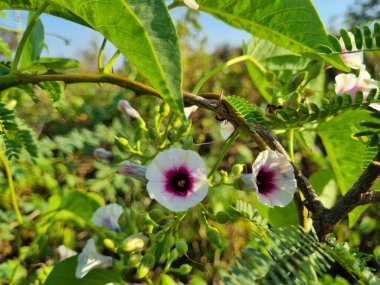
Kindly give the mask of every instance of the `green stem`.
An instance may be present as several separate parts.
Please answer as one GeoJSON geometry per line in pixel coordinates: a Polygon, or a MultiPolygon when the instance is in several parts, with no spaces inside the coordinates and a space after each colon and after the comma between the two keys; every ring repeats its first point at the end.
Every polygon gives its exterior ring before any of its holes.
{"type": "Polygon", "coordinates": [[[294,129],[290,129],[288,135],[288,150],[289,156],[292,162],[294,162],[294,129]]]}
{"type": "Polygon", "coordinates": [[[248,60],[252,60],[254,59],[250,56],[248,55],[244,55],[232,59],[216,67],[207,73],[197,84],[194,88],[192,92],[193,94],[197,94],[205,83],[212,77],[218,73],[222,71],[226,68],[234,64],[244,61],[248,60]]]}
{"type": "Polygon", "coordinates": [[[47,1],[44,1],[41,6],[31,19],[28,24],[28,25],[21,39],[18,47],[13,61],[11,67],[11,72],[13,73],[17,71],[17,68],[23,51],[27,41],[34,27],[38,21],[41,14],[45,11],[48,6],[49,5],[47,1]]]}
{"type": "Polygon", "coordinates": [[[211,181],[215,173],[223,159],[237,138],[239,134],[239,129],[235,129],[235,130],[231,135],[224,145],[224,146],[218,158],[210,172],[208,176],[209,181],[211,181]]]}
{"type": "Polygon", "coordinates": [[[31,75],[19,73],[15,74],[11,74],[5,75],[0,77],[0,91],[13,87],[20,85],[27,84],[38,84],[42,82],[57,81],[61,81],[66,84],[79,83],[108,83],[133,90],[138,94],[151,95],[161,98],[160,92],[149,86],[120,75],[107,73],[95,74],[53,74],[31,75]]]}
{"type": "Polygon", "coordinates": [[[105,73],[108,73],[109,71],[112,67],[115,61],[118,57],[120,54],[120,50],[117,50],[111,58],[109,62],[107,64],[103,69],[104,74],[105,73]]]}
{"type": "Polygon", "coordinates": [[[0,160],[2,163],[4,167],[7,177],[8,182],[8,186],[11,192],[11,198],[13,207],[18,221],[21,226],[23,223],[22,215],[21,214],[18,205],[17,198],[13,182],[12,173],[12,172],[9,165],[7,160],[4,155],[3,152],[0,151],[0,160]]]}
{"type": "Polygon", "coordinates": [[[98,60],[98,68],[99,72],[103,72],[103,65],[102,63],[104,51],[106,44],[107,40],[105,37],[102,43],[101,47],[99,51],[98,60]]]}

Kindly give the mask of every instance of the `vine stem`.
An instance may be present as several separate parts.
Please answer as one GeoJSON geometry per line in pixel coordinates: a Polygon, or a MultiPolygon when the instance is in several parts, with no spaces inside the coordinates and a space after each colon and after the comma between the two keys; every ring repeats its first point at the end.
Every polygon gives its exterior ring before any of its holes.
{"type": "Polygon", "coordinates": [[[252,60],[252,57],[248,55],[243,55],[238,57],[237,57],[230,60],[218,66],[207,73],[197,84],[194,88],[192,92],[193,94],[197,94],[205,83],[211,78],[218,73],[222,71],[226,68],[237,63],[244,62],[242,61],[252,60]]]}
{"type": "Polygon", "coordinates": [[[17,48],[15,56],[11,66],[11,72],[13,73],[17,71],[17,69],[20,59],[28,38],[37,22],[38,22],[40,16],[46,9],[49,5],[48,1],[44,1],[41,6],[31,19],[29,22],[27,27],[20,41],[18,48],[17,48]]]}
{"type": "Polygon", "coordinates": [[[218,157],[216,162],[215,163],[208,176],[209,181],[211,181],[217,169],[225,156],[237,138],[239,134],[239,130],[238,128],[234,130],[234,131],[224,145],[222,151],[218,157]]]}
{"type": "Polygon", "coordinates": [[[107,41],[107,40],[105,37],[102,43],[101,47],[99,51],[98,58],[98,68],[99,72],[102,72],[103,70],[103,65],[102,63],[104,51],[107,41]]]}
{"type": "Polygon", "coordinates": [[[117,50],[113,55],[107,64],[103,69],[104,74],[105,73],[108,73],[112,67],[114,63],[120,54],[121,53],[120,50],[117,50]]]}
{"type": "Polygon", "coordinates": [[[11,198],[13,207],[18,221],[21,226],[23,223],[22,215],[21,215],[18,204],[17,199],[17,198],[13,182],[12,173],[12,172],[9,165],[7,160],[2,151],[0,151],[0,160],[2,163],[4,167],[7,177],[8,182],[8,186],[11,192],[11,198]]]}

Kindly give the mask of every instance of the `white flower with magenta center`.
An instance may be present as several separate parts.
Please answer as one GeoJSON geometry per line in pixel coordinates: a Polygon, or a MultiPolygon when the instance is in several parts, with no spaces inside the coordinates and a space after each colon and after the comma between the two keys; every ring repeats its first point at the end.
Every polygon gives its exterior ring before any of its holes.
{"type": "Polygon", "coordinates": [[[269,150],[265,150],[259,154],[252,166],[252,174],[248,176],[243,177],[244,188],[253,188],[257,191],[258,200],[262,203],[270,207],[277,206],[283,207],[287,205],[291,202],[296,191],[297,185],[293,169],[289,161],[281,154],[275,151],[269,150]]]}
{"type": "Polygon", "coordinates": [[[101,227],[102,226],[106,227],[109,230],[116,231],[120,230],[120,227],[118,223],[118,220],[123,211],[123,208],[119,205],[115,203],[113,203],[108,205],[98,208],[95,212],[92,217],[92,220],[94,224],[101,227]]]}
{"type": "Polygon", "coordinates": [[[78,257],[78,261],[75,274],[77,278],[83,278],[87,273],[93,269],[98,268],[103,268],[112,267],[113,263],[112,257],[107,256],[100,254],[97,250],[94,239],[89,239],[86,244],[82,251],[78,257]]]}
{"type": "Polygon", "coordinates": [[[208,185],[206,165],[202,158],[196,152],[189,150],[184,150],[176,148],[172,148],[161,153],[157,156],[147,168],[146,177],[148,181],[147,185],[147,189],[151,198],[156,200],[165,207],[173,211],[185,211],[201,202],[208,193],[208,185]]]}

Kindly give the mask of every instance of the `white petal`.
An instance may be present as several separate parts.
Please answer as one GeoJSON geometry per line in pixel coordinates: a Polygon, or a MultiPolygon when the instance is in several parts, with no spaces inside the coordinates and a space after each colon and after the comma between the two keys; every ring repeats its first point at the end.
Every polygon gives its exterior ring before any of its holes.
{"type": "Polygon", "coordinates": [[[338,95],[340,95],[344,93],[348,93],[351,95],[353,95],[349,92],[356,87],[355,86],[358,84],[358,78],[354,75],[356,74],[340,74],[335,77],[335,93],[338,95]]]}
{"type": "Polygon", "coordinates": [[[105,268],[113,266],[113,261],[111,257],[100,254],[97,250],[94,239],[89,239],[86,244],[82,251],[78,257],[78,261],[75,274],[77,278],[82,278],[90,271],[95,268],[105,268]]]}
{"type": "Polygon", "coordinates": [[[221,122],[220,127],[220,131],[221,135],[225,141],[232,133],[233,133],[235,129],[233,125],[227,121],[223,121],[225,122],[221,122]]]}
{"type": "Polygon", "coordinates": [[[123,208],[119,205],[115,203],[98,208],[93,215],[92,218],[93,223],[98,226],[103,226],[107,228],[109,230],[114,230],[112,231],[120,230],[120,227],[118,223],[118,220],[123,211],[123,208]]]}
{"type": "Polygon", "coordinates": [[[59,256],[60,261],[61,261],[68,258],[73,256],[77,254],[77,252],[71,249],[64,245],[60,245],[57,249],[59,256]]]}
{"type": "Polygon", "coordinates": [[[369,105],[370,107],[378,111],[380,111],[380,103],[373,103],[369,105]]]}
{"type": "Polygon", "coordinates": [[[198,9],[199,7],[199,6],[196,2],[195,0],[183,0],[183,1],[189,8],[194,9],[198,9]]]}
{"type": "Polygon", "coordinates": [[[186,118],[190,118],[189,117],[191,114],[192,113],[198,109],[198,106],[193,106],[189,107],[185,107],[184,110],[186,118]]]}

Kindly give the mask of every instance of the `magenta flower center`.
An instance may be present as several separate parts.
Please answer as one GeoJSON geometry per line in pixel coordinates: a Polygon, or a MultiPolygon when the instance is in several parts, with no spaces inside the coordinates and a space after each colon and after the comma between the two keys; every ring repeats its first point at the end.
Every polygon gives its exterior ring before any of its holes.
{"type": "Polygon", "coordinates": [[[258,188],[258,192],[263,195],[268,196],[269,196],[274,192],[275,192],[277,187],[275,183],[275,179],[276,173],[272,170],[268,169],[268,168],[264,166],[260,168],[256,177],[256,184],[258,188]]]}
{"type": "Polygon", "coordinates": [[[173,169],[168,170],[165,175],[167,179],[166,183],[165,188],[166,191],[178,196],[181,196],[186,197],[192,190],[193,182],[193,178],[190,174],[187,168],[186,168],[182,166],[181,167],[173,169]]]}

